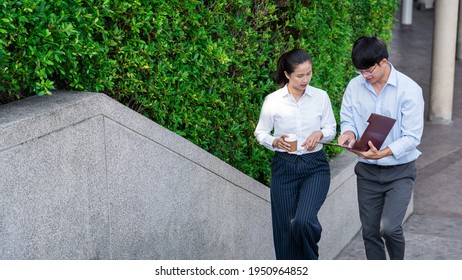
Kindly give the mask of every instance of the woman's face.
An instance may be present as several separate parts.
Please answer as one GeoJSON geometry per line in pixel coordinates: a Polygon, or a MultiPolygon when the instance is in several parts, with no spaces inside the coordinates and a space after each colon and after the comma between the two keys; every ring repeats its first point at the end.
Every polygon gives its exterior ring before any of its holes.
{"type": "Polygon", "coordinates": [[[304,91],[309,84],[311,80],[312,76],[312,64],[308,61],[298,65],[290,75],[286,71],[285,74],[289,81],[289,86],[294,89],[298,91],[304,91]]]}

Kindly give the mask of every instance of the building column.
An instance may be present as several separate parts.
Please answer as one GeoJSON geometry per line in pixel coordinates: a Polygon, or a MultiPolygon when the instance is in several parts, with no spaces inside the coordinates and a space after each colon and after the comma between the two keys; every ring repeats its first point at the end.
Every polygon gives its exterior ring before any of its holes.
{"type": "Polygon", "coordinates": [[[459,7],[458,26],[457,45],[456,57],[458,60],[462,60],[462,0],[459,0],[459,7]]]}
{"type": "Polygon", "coordinates": [[[419,0],[417,1],[418,9],[421,10],[427,10],[432,9],[434,8],[434,4],[435,0],[419,0]]]}
{"type": "Polygon", "coordinates": [[[412,16],[413,4],[413,0],[402,0],[401,3],[401,24],[406,25],[411,25],[412,23],[412,16]]]}
{"type": "Polygon", "coordinates": [[[434,27],[433,36],[433,49],[430,94],[430,104],[429,120],[436,123],[448,124],[452,122],[452,113],[454,86],[455,64],[457,33],[457,22],[459,7],[459,0],[447,0],[443,1],[435,1],[434,27]]]}

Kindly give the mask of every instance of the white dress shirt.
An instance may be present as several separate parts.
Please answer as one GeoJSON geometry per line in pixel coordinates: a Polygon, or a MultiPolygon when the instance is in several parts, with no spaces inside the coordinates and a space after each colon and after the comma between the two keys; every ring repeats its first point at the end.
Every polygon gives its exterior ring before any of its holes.
{"type": "MultiPolygon", "coordinates": [[[[298,138],[298,148],[296,154],[302,154],[309,152],[301,146],[314,131],[321,131],[323,134],[322,142],[329,142],[336,136],[336,122],[329,97],[325,91],[308,85],[298,102],[295,99],[289,92],[286,84],[286,86],[266,96],[262,108],[258,124],[254,133],[258,142],[262,145],[273,151],[286,152],[272,146],[274,140],[284,134],[296,134],[298,138]]],[[[322,149],[322,144],[319,144],[312,152],[318,151],[322,149]]]]}
{"type": "Polygon", "coordinates": [[[384,165],[397,165],[407,163],[416,159],[422,153],[415,148],[420,144],[424,123],[424,103],[421,87],[411,79],[402,73],[396,70],[391,63],[389,63],[391,70],[387,83],[380,93],[377,95],[372,86],[362,75],[353,78],[348,85],[344,94],[340,113],[341,123],[341,132],[343,133],[348,130],[354,131],[357,139],[359,139],[368,125],[367,121],[371,113],[375,113],[396,119],[396,122],[382,146],[375,148],[379,149],[390,148],[394,155],[377,160],[366,160],[359,157],[359,161],[371,164],[384,165]]]}

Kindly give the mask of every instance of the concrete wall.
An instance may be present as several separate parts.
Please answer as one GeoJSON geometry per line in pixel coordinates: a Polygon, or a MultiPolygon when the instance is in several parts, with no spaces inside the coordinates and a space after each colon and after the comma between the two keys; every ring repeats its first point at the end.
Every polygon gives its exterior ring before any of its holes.
{"type": "MultiPolygon", "coordinates": [[[[0,107],[0,259],[274,259],[271,225],[269,189],[186,140],[102,94],[92,93],[69,93],[57,92],[52,96],[32,97],[0,107]]],[[[320,246],[320,259],[333,259],[360,229],[357,211],[355,180],[352,172],[356,159],[349,153],[332,160],[332,183],[327,200],[319,215],[324,231],[320,246]]]]}

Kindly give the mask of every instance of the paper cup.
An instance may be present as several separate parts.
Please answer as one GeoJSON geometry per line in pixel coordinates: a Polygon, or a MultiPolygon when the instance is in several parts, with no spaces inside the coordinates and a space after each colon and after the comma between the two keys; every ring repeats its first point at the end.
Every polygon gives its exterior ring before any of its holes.
{"type": "Polygon", "coordinates": [[[284,138],[285,141],[290,144],[290,148],[289,152],[296,152],[297,150],[297,142],[298,138],[296,134],[288,134],[286,138],[284,138]]]}

